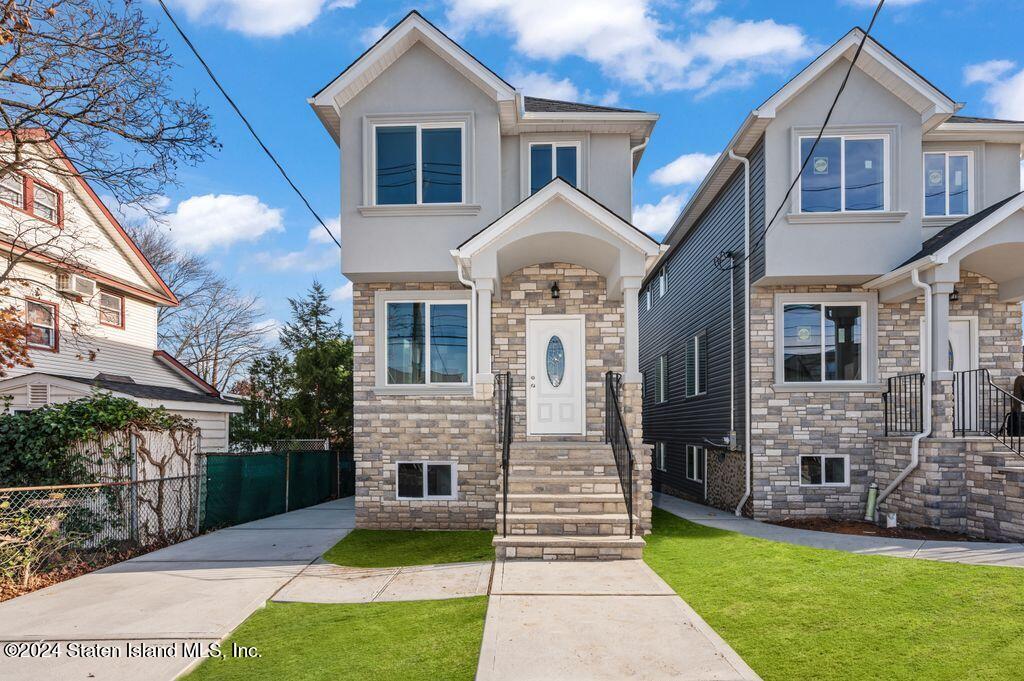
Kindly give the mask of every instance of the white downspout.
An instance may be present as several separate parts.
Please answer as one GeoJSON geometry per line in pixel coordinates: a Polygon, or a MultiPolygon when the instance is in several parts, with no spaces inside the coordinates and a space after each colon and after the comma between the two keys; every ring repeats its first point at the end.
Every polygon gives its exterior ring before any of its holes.
{"type": "MultiPolygon", "coordinates": [[[[630,148],[630,156],[631,168],[633,165],[635,156],[639,152],[643,151],[648,145],[650,137],[646,137],[641,144],[630,148]]],[[[632,220],[633,199],[633,191],[632,171],[629,186],[630,191],[629,204],[630,216],[630,220],[632,220]]]]}
{"type": "Polygon", "coordinates": [[[476,350],[478,330],[476,322],[477,312],[477,289],[474,281],[466,278],[464,275],[462,261],[457,251],[450,251],[456,262],[457,268],[457,276],[460,282],[471,290],[470,311],[470,327],[472,330],[470,334],[470,349],[471,357],[470,370],[473,375],[471,382],[475,383],[477,372],[478,374],[479,361],[478,354],[476,350]]]}
{"type": "Polygon", "coordinates": [[[745,414],[744,423],[745,427],[744,444],[746,461],[745,492],[735,510],[735,516],[741,516],[743,508],[751,494],[752,480],[751,425],[750,421],[751,409],[750,325],[750,270],[751,248],[750,230],[751,226],[750,213],[750,160],[736,154],[729,148],[729,159],[741,162],[744,167],[745,190],[744,203],[744,373],[745,386],[744,405],[745,414]]]}
{"type": "Polygon", "coordinates": [[[911,459],[909,463],[900,473],[895,480],[886,487],[879,495],[876,502],[876,508],[918,467],[920,454],[920,441],[931,434],[933,427],[932,402],[932,374],[931,370],[933,337],[932,326],[932,286],[921,281],[919,275],[919,269],[915,268],[911,273],[911,281],[914,286],[924,291],[925,298],[924,315],[925,331],[922,338],[921,347],[921,368],[924,375],[923,398],[924,421],[923,426],[923,432],[913,437],[911,448],[911,459]]]}

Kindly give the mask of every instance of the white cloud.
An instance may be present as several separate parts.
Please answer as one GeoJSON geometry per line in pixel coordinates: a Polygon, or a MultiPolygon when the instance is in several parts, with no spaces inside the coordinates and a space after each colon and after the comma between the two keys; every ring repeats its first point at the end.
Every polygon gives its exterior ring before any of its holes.
{"type": "Polygon", "coordinates": [[[182,8],[190,21],[216,24],[247,35],[259,37],[276,37],[291,33],[307,26],[319,17],[325,6],[329,9],[352,8],[359,0],[289,0],[285,2],[278,0],[172,0],[172,4],[182,8]]]}
{"type": "MultiPolygon", "coordinates": [[[[309,230],[307,237],[307,244],[303,249],[285,252],[262,252],[254,255],[256,262],[264,265],[272,271],[294,271],[317,272],[339,264],[339,257],[336,245],[330,238],[321,225],[317,224],[309,230]]],[[[334,237],[339,237],[340,231],[340,220],[336,218],[326,222],[334,237]]]]}
{"type": "Polygon", "coordinates": [[[779,24],[771,20],[738,22],[727,18],[718,19],[707,25],[705,32],[685,37],[674,37],[654,13],[655,0],[564,0],[556,4],[546,0],[449,0],[447,16],[453,33],[457,35],[476,29],[486,31],[500,25],[512,31],[517,51],[531,59],[555,61],[567,56],[577,56],[599,65],[608,77],[649,90],[704,89],[716,78],[734,78],[748,72],[774,70],[813,54],[813,47],[799,27],[779,24]]]}
{"type": "Polygon", "coordinates": [[[559,79],[548,73],[532,71],[528,72],[513,72],[508,78],[525,94],[532,96],[551,99],[569,101],[578,101],[580,94],[578,87],[567,77],[559,79]]]}
{"type": "MultiPolygon", "coordinates": [[[[322,244],[334,244],[334,242],[319,223],[311,228],[308,237],[308,241],[322,244]]],[[[328,229],[333,236],[340,241],[340,218],[333,218],[326,221],[328,229]]]]}
{"type": "Polygon", "coordinates": [[[714,11],[717,7],[717,0],[694,0],[687,9],[687,13],[691,15],[696,15],[707,14],[714,11]]]}
{"type": "Polygon", "coordinates": [[[282,210],[268,207],[253,195],[207,194],[186,199],[178,204],[175,211],[165,217],[172,237],[180,246],[201,253],[219,246],[228,246],[238,242],[255,241],[268,232],[283,231],[282,210]]]}
{"type": "Polygon", "coordinates": [[[717,155],[700,153],[689,153],[680,156],[668,164],[654,171],[650,178],[652,182],[664,186],[692,184],[699,183],[705,176],[714,164],[718,157],[717,155]]]}
{"type": "Polygon", "coordinates": [[[276,319],[272,318],[268,318],[262,322],[262,334],[267,342],[275,346],[279,341],[279,334],[284,325],[283,323],[276,319]]]}
{"type": "Polygon", "coordinates": [[[967,84],[980,83],[986,84],[984,99],[991,106],[993,115],[998,118],[1017,120],[1024,120],[1024,69],[1012,73],[1018,65],[1010,60],[991,60],[981,63],[967,66],[964,70],[964,79],[967,84]]]}
{"type": "Polygon", "coordinates": [[[369,47],[378,41],[391,27],[390,25],[383,23],[378,23],[378,24],[365,28],[360,34],[360,41],[365,47],[369,47]]]}
{"type": "Polygon", "coordinates": [[[351,302],[353,295],[353,286],[352,282],[347,282],[347,283],[333,290],[330,295],[330,302],[339,303],[351,302]]]}
{"type": "Polygon", "coordinates": [[[633,207],[633,224],[654,237],[660,238],[666,234],[680,213],[688,198],[688,193],[666,195],[656,204],[647,203],[633,207]]]}

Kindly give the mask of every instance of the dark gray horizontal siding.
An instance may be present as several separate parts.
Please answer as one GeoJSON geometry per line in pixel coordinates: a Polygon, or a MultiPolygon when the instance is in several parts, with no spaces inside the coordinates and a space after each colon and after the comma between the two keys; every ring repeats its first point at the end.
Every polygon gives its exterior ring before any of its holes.
{"type": "MultiPolygon", "coordinates": [[[[733,284],[736,433],[743,434],[744,358],[743,314],[744,178],[741,166],[664,264],[668,277],[668,291],[664,297],[658,297],[658,277],[651,278],[652,310],[646,310],[646,290],[640,293],[640,366],[645,375],[644,404],[644,438],[647,443],[665,442],[667,471],[654,471],[654,480],[700,496],[704,486],[685,479],[685,445],[690,444],[702,445],[705,439],[721,441],[730,431],[730,276],[733,284]],[[707,393],[687,399],[685,392],[684,356],[686,342],[703,331],[707,337],[707,393]],[[668,402],[656,404],[654,388],[657,360],[663,353],[668,355],[668,402]],[[714,257],[722,251],[731,251],[737,255],[738,268],[722,272],[714,265],[714,257]]],[[[754,232],[758,213],[763,216],[764,162],[760,144],[751,155],[752,227],[754,232]]]]}
{"type": "MultiPolygon", "coordinates": [[[[751,252],[751,281],[755,282],[765,275],[765,243],[763,238],[764,226],[766,221],[765,188],[765,165],[764,148],[762,142],[748,155],[751,163],[751,252]]],[[[774,206],[771,209],[773,213],[778,206],[774,206]]]]}

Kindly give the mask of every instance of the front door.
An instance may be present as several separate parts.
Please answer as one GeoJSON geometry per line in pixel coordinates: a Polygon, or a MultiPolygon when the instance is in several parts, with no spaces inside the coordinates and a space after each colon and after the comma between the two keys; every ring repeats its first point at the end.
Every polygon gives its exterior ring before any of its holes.
{"type": "Polygon", "coordinates": [[[577,435],[585,434],[584,421],[585,384],[584,347],[584,319],[582,315],[543,315],[528,317],[526,333],[527,371],[527,430],[530,435],[552,434],[577,435]]]}
{"type": "MultiPolygon", "coordinates": [[[[949,325],[949,369],[954,372],[970,371],[979,368],[977,348],[976,318],[950,318],[949,325]]],[[[965,375],[962,387],[956,391],[956,402],[957,426],[972,432],[978,428],[978,395],[981,388],[979,375],[965,375]]]]}

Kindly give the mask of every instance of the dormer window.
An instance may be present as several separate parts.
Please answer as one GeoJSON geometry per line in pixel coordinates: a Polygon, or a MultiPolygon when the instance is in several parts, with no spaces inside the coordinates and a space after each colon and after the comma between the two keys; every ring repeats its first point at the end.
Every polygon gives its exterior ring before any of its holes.
{"type": "Polygon", "coordinates": [[[801,213],[883,212],[889,210],[889,135],[844,135],[822,137],[811,154],[815,137],[800,137],[800,163],[810,157],[800,176],[799,202],[801,213]]]}
{"type": "Polygon", "coordinates": [[[529,159],[530,165],[529,174],[531,195],[541,189],[553,179],[556,175],[575,187],[579,187],[580,142],[554,142],[552,143],[531,143],[529,149],[529,159]]]}
{"type": "Polygon", "coordinates": [[[970,175],[972,171],[972,152],[930,152],[924,154],[924,191],[925,217],[966,216],[971,214],[972,201],[970,175]]]}
{"type": "Polygon", "coordinates": [[[374,205],[464,204],[464,145],[465,127],[462,123],[433,123],[374,126],[374,205]]]}

